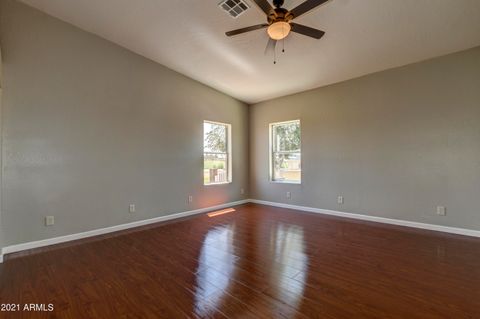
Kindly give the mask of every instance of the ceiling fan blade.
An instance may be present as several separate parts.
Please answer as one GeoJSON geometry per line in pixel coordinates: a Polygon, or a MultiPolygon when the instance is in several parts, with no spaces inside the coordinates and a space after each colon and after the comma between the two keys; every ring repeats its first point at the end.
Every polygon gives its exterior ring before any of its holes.
{"type": "Polygon", "coordinates": [[[290,23],[291,27],[291,31],[294,32],[317,39],[320,39],[325,33],[326,32],[316,29],[306,26],[294,23],[290,23]]]}
{"type": "Polygon", "coordinates": [[[289,12],[296,18],[305,13],[324,3],[328,1],[329,0],[306,0],[306,1],[296,7],[289,12]]]}
{"type": "Polygon", "coordinates": [[[232,36],[260,29],[265,28],[269,25],[267,24],[258,24],[260,25],[256,25],[239,29],[234,30],[224,33],[228,36],[232,36]]]}
{"type": "Polygon", "coordinates": [[[253,0],[262,11],[268,16],[273,9],[272,7],[267,0],[253,0]]]}
{"type": "Polygon", "coordinates": [[[266,46],[264,54],[266,55],[272,53],[274,53],[276,48],[277,40],[275,40],[269,37],[269,39],[266,46]]]}

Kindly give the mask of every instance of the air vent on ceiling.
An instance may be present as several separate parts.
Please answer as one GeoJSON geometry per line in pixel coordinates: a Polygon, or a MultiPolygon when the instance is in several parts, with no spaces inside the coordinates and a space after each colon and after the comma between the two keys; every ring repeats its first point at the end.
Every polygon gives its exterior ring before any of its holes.
{"type": "Polygon", "coordinates": [[[221,8],[228,13],[231,17],[236,18],[238,17],[246,11],[249,7],[249,5],[243,0],[223,0],[223,1],[219,3],[219,7],[221,8]]]}

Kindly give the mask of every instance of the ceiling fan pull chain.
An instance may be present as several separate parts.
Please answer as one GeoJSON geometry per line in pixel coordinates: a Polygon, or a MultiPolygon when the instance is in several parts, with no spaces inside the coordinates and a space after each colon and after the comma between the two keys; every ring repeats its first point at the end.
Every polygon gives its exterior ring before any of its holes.
{"type": "Polygon", "coordinates": [[[286,38],[282,39],[282,53],[286,52],[285,51],[285,39],[286,38]]]}

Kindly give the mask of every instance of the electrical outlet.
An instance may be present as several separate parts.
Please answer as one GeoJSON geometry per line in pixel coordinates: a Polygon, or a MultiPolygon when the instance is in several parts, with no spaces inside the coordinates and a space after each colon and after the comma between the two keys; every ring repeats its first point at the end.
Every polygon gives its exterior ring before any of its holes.
{"type": "Polygon", "coordinates": [[[437,206],[437,210],[436,211],[437,215],[442,216],[446,216],[446,207],[444,206],[437,206]]]}
{"type": "Polygon", "coordinates": [[[339,204],[343,204],[344,202],[344,197],[342,196],[338,196],[337,199],[337,203],[339,204]]]}
{"type": "Polygon", "coordinates": [[[240,194],[244,195],[243,194],[245,193],[244,188],[241,188],[240,190],[240,194]]]}
{"type": "Polygon", "coordinates": [[[50,226],[54,225],[54,216],[46,216],[45,219],[45,226],[50,226]]]}
{"type": "Polygon", "coordinates": [[[135,213],[136,209],[135,204],[130,204],[129,207],[129,212],[131,213],[135,213]]]}
{"type": "Polygon", "coordinates": [[[286,198],[289,199],[291,198],[291,192],[286,192],[286,198]]]}
{"type": "Polygon", "coordinates": [[[188,202],[191,203],[193,202],[193,197],[194,196],[190,195],[188,197],[188,202]]]}

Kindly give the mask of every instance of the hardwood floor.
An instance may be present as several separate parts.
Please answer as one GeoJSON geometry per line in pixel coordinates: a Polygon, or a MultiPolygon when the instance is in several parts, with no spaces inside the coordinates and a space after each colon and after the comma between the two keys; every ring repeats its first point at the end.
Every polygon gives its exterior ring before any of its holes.
{"type": "Polygon", "coordinates": [[[29,304],[53,304],[53,312],[0,312],[0,318],[294,318],[423,318],[480,318],[480,239],[318,215],[252,204],[235,207],[236,212],[210,217],[202,215],[172,223],[160,224],[118,234],[50,247],[29,255],[11,255],[0,267],[0,303],[29,304]]]}

